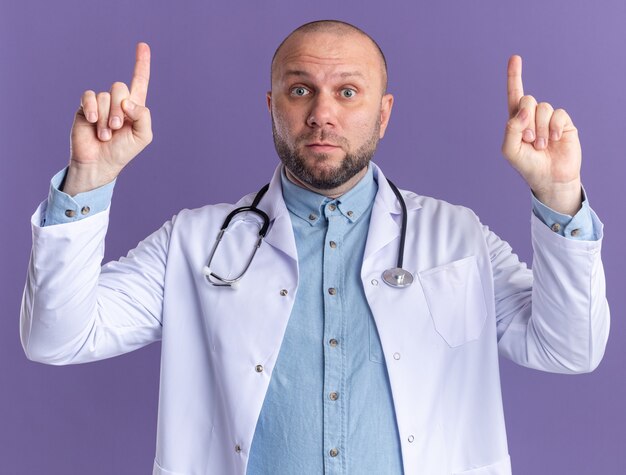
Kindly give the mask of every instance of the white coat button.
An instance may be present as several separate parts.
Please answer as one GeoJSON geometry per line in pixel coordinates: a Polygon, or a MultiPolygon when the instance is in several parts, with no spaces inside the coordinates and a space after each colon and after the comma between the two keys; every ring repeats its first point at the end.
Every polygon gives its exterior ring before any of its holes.
{"type": "Polygon", "coordinates": [[[372,279],[371,282],[372,285],[377,286],[378,284],[378,280],[376,279],[372,279]]]}
{"type": "Polygon", "coordinates": [[[286,296],[288,295],[288,291],[287,289],[283,289],[280,291],[280,295],[282,296],[286,296]]]}
{"type": "Polygon", "coordinates": [[[411,443],[414,441],[414,437],[413,435],[409,435],[408,438],[408,442],[411,443]]]}
{"type": "Polygon", "coordinates": [[[396,352],[396,353],[393,354],[393,358],[396,360],[399,360],[401,356],[400,354],[396,352]]]}
{"type": "Polygon", "coordinates": [[[236,453],[240,453],[241,451],[242,450],[240,445],[238,444],[236,445],[235,446],[235,451],[236,453]]]}
{"type": "Polygon", "coordinates": [[[334,448],[329,451],[329,455],[332,457],[336,457],[337,456],[339,452],[338,449],[334,448]]]}
{"type": "Polygon", "coordinates": [[[264,368],[261,364],[255,366],[255,371],[259,373],[263,372],[264,368]]]}

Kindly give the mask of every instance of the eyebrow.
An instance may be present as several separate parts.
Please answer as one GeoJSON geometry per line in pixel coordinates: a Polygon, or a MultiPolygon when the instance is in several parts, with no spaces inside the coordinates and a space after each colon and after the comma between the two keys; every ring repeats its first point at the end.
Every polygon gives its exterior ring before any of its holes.
{"type": "MultiPolygon", "coordinates": [[[[284,76],[310,77],[312,75],[306,71],[300,70],[288,70],[284,72],[284,76]]],[[[359,77],[364,78],[364,76],[361,72],[357,71],[350,72],[342,72],[337,75],[342,78],[355,77],[359,77]]]]}

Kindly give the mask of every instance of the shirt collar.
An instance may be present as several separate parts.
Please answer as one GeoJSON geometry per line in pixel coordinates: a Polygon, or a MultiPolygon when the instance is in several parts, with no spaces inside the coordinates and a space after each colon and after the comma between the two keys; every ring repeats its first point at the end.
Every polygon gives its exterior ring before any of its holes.
{"type": "Polygon", "coordinates": [[[357,221],[368,209],[372,204],[377,192],[378,186],[373,176],[373,166],[368,166],[367,172],[359,182],[350,190],[338,198],[332,199],[299,186],[293,183],[286,177],[284,166],[281,172],[281,181],[284,201],[288,210],[312,226],[326,221],[319,218],[335,211],[331,205],[335,206],[340,213],[351,222],[357,221]]]}

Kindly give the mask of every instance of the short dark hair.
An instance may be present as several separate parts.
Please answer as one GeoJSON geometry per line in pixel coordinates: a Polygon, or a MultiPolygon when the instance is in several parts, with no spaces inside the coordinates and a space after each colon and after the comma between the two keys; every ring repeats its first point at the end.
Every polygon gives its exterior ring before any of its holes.
{"type": "Polygon", "coordinates": [[[271,63],[271,72],[273,74],[274,64],[280,50],[290,37],[298,33],[327,32],[340,35],[352,33],[360,34],[370,40],[378,52],[383,66],[383,93],[385,93],[387,88],[387,79],[388,75],[387,68],[387,62],[384,53],[376,41],[369,35],[359,28],[349,23],[338,20],[318,20],[303,24],[291,32],[280,44],[275,51],[271,63]]]}

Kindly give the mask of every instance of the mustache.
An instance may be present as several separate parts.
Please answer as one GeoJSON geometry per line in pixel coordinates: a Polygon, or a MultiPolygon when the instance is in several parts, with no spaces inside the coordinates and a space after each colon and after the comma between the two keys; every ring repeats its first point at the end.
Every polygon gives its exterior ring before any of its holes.
{"type": "Polygon", "coordinates": [[[326,130],[322,130],[320,131],[314,131],[301,135],[297,140],[297,144],[299,145],[304,142],[308,143],[311,142],[315,142],[332,143],[333,145],[340,146],[344,148],[348,146],[348,141],[343,137],[330,131],[326,130]]]}

